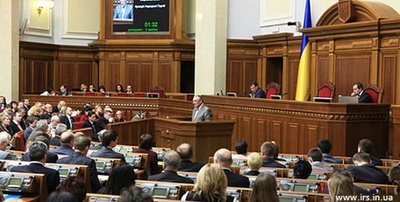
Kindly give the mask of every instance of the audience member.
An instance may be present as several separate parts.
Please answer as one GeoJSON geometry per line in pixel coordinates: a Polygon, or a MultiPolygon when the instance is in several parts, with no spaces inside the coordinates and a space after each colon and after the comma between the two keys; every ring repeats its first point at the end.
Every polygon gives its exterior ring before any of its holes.
{"type": "Polygon", "coordinates": [[[20,123],[22,119],[22,117],[18,111],[17,112],[13,112],[11,118],[12,121],[10,122],[10,126],[9,126],[13,132],[13,134],[9,134],[13,136],[15,134],[19,132],[24,130],[22,126],[21,127],[20,123]]]}
{"type": "Polygon", "coordinates": [[[336,175],[332,175],[329,179],[328,181],[328,185],[329,193],[333,202],[340,201],[342,201],[336,198],[336,196],[351,196],[355,194],[354,189],[354,187],[352,179],[347,176],[338,174],[336,175]]]}
{"type": "Polygon", "coordinates": [[[6,159],[11,160],[12,158],[12,157],[9,152],[6,152],[9,142],[9,140],[10,134],[9,134],[6,132],[2,131],[1,133],[0,131],[0,159],[6,159]]]}
{"type": "Polygon", "coordinates": [[[135,153],[147,153],[148,155],[148,161],[151,175],[154,175],[159,173],[158,162],[158,158],[157,153],[151,150],[154,143],[155,145],[153,136],[149,134],[142,134],[139,139],[139,148],[136,148],[132,151],[135,153]]]}
{"type": "Polygon", "coordinates": [[[61,145],[58,147],[54,149],[50,150],[50,152],[60,155],[70,155],[74,153],[75,152],[73,148],[74,144],[74,135],[73,133],[68,131],[64,131],[60,136],[61,145]]]}
{"type": "Polygon", "coordinates": [[[122,111],[121,110],[117,110],[115,114],[114,121],[115,122],[126,122],[127,120],[123,115],[122,111]]]}
{"type": "Polygon", "coordinates": [[[98,92],[102,93],[106,93],[106,89],[105,86],[99,86],[99,88],[98,92]]]}
{"type": "MultiPolygon", "coordinates": [[[[97,137],[99,142],[100,142],[99,144],[95,143],[97,144],[92,144],[92,145],[89,150],[90,150],[89,153],[90,155],[91,153],[91,151],[98,150],[102,148],[103,147],[105,146],[101,143],[104,132],[108,131],[105,129],[101,131],[97,133],[97,137]]],[[[92,141],[93,143],[93,138],[92,141]]]]}
{"type": "MultiPolygon", "coordinates": [[[[352,175],[348,169],[337,169],[331,174],[334,175],[342,175],[348,177],[354,182],[354,179],[352,175]]],[[[354,185],[354,191],[356,195],[370,195],[370,192],[368,190],[358,186],[354,185]]],[[[329,189],[327,186],[326,189],[322,190],[321,193],[329,193],[329,189]]]]}
{"type": "Polygon", "coordinates": [[[87,88],[88,88],[86,84],[85,83],[81,83],[80,87],[80,91],[83,92],[87,92],[87,88]]]}
{"type": "Polygon", "coordinates": [[[73,123],[74,121],[72,117],[72,113],[73,111],[71,107],[67,107],[65,111],[65,115],[60,115],[60,123],[64,123],[67,127],[68,130],[72,130],[73,128],[73,123]]]}
{"type": "Polygon", "coordinates": [[[30,111],[28,110],[32,107],[28,104],[30,104],[30,102],[28,98],[23,98],[22,100],[23,104],[23,107],[27,110],[25,111],[30,111]]]}
{"type": "Polygon", "coordinates": [[[92,92],[96,92],[96,88],[94,84],[89,84],[89,90],[87,91],[92,92]]]}
{"type": "Polygon", "coordinates": [[[259,170],[261,167],[263,162],[262,161],[262,157],[259,153],[253,152],[247,158],[247,165],[248,165],[250,170],[244,172],[245,175],[249,175],[258,176],[260,174],[259,170]]]}
{"type": "Polygon", "coordinates": [[[59,146],[61,145],[61,134],[62,134],[67,131],[67,126],[64,124],[60,123],[60,125],[59,123],[55,129],[53,138],[52,136],[50,140],[50,145],[59,146]]]}
{"type": "Polygon", "coordinates": [[[0,131],[2,131],[6,132],[11,135],[15,134],[14,133],[10,125],[11,125],[11,116],[5,115],[4,114],[0,116],[0,131]]]}
{"type": "Polygon", "coordinates": [[[224,148],[220,148],[222,149],[217,150],[214,155],[214,163],[215,163],[219,164],[222,168],[227,178],[228,184],[228,186],[241,187],[249,187],[249,180],[247,177],[233,173],[230,168],[232,164],[232,158],[231,153],[228,149],[224,148]]]}
{"type": "MultiPolygon", "coordinates": [[[[52,134],[52,135],[55,134],[55,131],[57,127],[60,123],[60,119],[58,115],[53,115],[50,120],[50,123],[48,125],[48,132],[52,134]]],[[[67,126],[64,123],[63,125],[65,126],[65,130],[67,126]]]]}
{"type": "Polygon", "coordinates": [[[118,158],[121,159],[121,162],[125,162],[125,158],[123,154],[116,152],[111,148],[113,148],[117,145],[118,141],[118,133],[112,130],[109,130],[105,131],[102,137],[101,144],[102,142],[103,147],[102,147],[98,150],[94,152],[89,156],[94,157],[114,158],[118,158]]]}
{"type": "Polygon", "coordinates": [[[13,109],[11,105],[12,104],[7,104],[4,109],[0,114],[0,116],[6,115],[7,116],[10,118],[11,118],[11,115],[13,111],[12,109],[13,109]]]}
{"type": "Polygon", "coordinates": [[[49,123],[52,116],[53,111],[53,107],[50,103],[46,103],[44,106],[44,111],[40,118],[40,119],[44,119],[48,120],[49,123]]]}
{"type": "Polygon", "coordinates": [[[312,171],[312,167],[310,163],[307,161],[300,159],[295,164],[293,170],[294,170],[293,173],[294,178],[301,179],[307,179],[310,175],[312,171]]]}
{"type": "Polygon", "coordinates": [[[97,122],[98,130],[99,131],[104,130],[102,129],[106,129],[106,125],[110,123],[109,119],[112,117],[112,112],[107,110],[106,110],[103,115],[99,118],[97,122]]]}
{"type": "Polygon", "coordinates": [[[35,105],[31,107],[28,112],[28,116],[36,116],[39,120],[43,112],[40,106],[35,105]]]}
{"type": "Polygon", "coordinates": [[[71,193],[67,191],[56,191],[52,193],[51,193],[49,197],[47,199],[48,202],[78,202],[77,198],[71,193]]]}
{"type": "Polygon", "coordinates": [[[29,126],[25,129],[24,134],[24,139],[26,143],[28,139],[28,138],[33,131],[36,127],[37,126],[38,118],[34,116],[28,116],[27,120],[26,121],[29,126]]]}
{"type": "Polygon", "coordinates": [[[98,125],[96,121],[96,116],[95,112],[91,111],[89,111],[87,115],[88,115],[88,119],[84,121],[83,125],[82,123],[82,128],[91,128],[92,130],[92,140],[98,142],[96,141],[100,141],[97,134],[100,131],[98,125]]]}
{"type": "Polygon", "coordinates": [[[121,163],[117,165],[112,169],[105,187],[101,188],[98,192],[98,193],[103,194],[120,195],[121,192],[123,188],[128,188],[133,185],[135,185],[136,175],[132,166],[127,163],[121,163]]]}
{"type": "Polygon", "coordinates": [[[7,106],[6,100],[7,99],[3,96],[0,96],[0,109],[3,109],[4,111],[6,104],[7,106]]]}
{"type": "Polygon", "coordinates": [[[25,108],[21,107],[19,107],[17,111],[20,115],[22,117],[19,123],[20,123],[20,126],[24,129],[22,130],[26,130],[26,128],[28,125],[26,121],[27,117],[28,117],[25,108]]]}
{"type": "Polygon", "coordinates": [[[84,121],[88,120],[89,117],[88,114],[91,110],[92,111],[94,110],[89,106],[87,106],[83,108],[84,114],[80,117],[80,121],[84,121]]]}
{"type": "Polygon", "coordinates": [[[375,165],[371,163],[371,160],[369,155],[363,152],[359,152],[355,154],[354,154],[352,159],[355,165],[356,166],[349,166],[348,168],[350,172],[351,172],[355,182],[370,183],[382,184],[386,184],[388,181],[387,175],[380,169],[375,166],[375,165]]]}
{"type": "Polygon", "coordinates": [[[193,149],[191,145],[187,143],[181,143],[177,148],[177,152],[179,153],[181,160],[180,165],[178,169],[179,171],[192,172],[199,172],[199,171],[205,164],[201,162],[193,162],[190,160],[193,156],[193,149]]]}
{"type": "Polygon", "coordinates": [[[124,93],[124,90],[122,85],[121,84],[117,84],[116,87],[115,91],[119,93],[124,93]]]}
{"type": "Polygon", "coordinates": [[[71,95],[71,92],[67,89],[67,85],[64,84],[60,86],[60,91],[58,93],[59,96],[66,96],[71,95]]]}
{"type": "Polygon", "coordinates": [[[331,171],[334,169],[331,167],[329,167],[324,164],[323,159],[324,161],[323,156],[321,150],[318,148],[311,148],[308,152],[308,160],[312,166],[312,169],[315,170],[322,170],[331,171]]]}
{"type": "Polygon", "coordinates": [[[56,189],[56,191],[61,192],[68,192],[72,194],[77,200],[77,201],[81,202],[85,200],[87,192],[86,187],[84,180],[77,176],[71,176],[60,182],[60,183],[56,189]]]}
{"type": "Polygon", "coordinates": [[[201,95],[194,95],[192,103],[194,107],[192,114],[192,121],[196,122],[199,121],[211,121],[212,119],[212,113],[210,109],[205,105],[203,99],[201,95]]]}
{"type": "Polygon", "coordinates": [[[372,98],[368,93],[364,91],[363,86],[361,82],[355,82],[353,85],[353,94],[352,92],[351,96],[358,96],[358,102],[361,103],[371,103],[373,102],[372,98]]]}
{"type": "Polygon", "coordinates": [[[281,164],[286,164],[286,160],[279,158],[279,153],[280,151],[279,146],[275,141],[271,141],[272,144],[274,148],[274,158],[272,158],[276,161],[281,162],[281,164]]]}
{"type": "Polygon", "coordinates": [[[247,156],[248,154],[248,150],[247,152],[248,145],[246,141],[242,139],[238,140],[236,140],[235,143],[235,148],[236,154],[232,154],[232,158],[235,159],[245,159],[247,156]]]}
{"type": "MultiPolygon", "coordinates": [[[[373,145],[372,141],[368,139],[363,139],[359,141],[358,146],[358,152],[363,152],[369,155],[369,157],[372,161],[372,165],[373,164],[377,166],[382,166],[383,164],[383,163],[379,158],[371,156],[372,149],[373,145]]],[[[351,159],[350,158],[349,164],[353,164],[353,160],[351,159]]]]}
{"type": "Polygon", "coordinates": [[[29,165],[21,166],[15,166],[11,168],[12,173],[13,172],[19,172],[38,173],[45,174],[46,176],[47,190],[48,194],[49,194],[54,191],[57,186],[59,185],[60,181],[59,172],[53,169],[44,166],[46,161],[47,153],[48,148],[46,144],[40,141],[35,141],[29,148],[29,156],[31,161],[32,161],[29,165]]]}
{"type": "Polygon", "coordinates": [[[234,198],[230,196],[227,196],[226,192],[227,186],[227,180],[226,176],[219,165],[215,164],[208,163],[200,169],[197,176],[195,184],[193,190],[185,193],[181,200],[184,201],[204,201],[208,202],[221,201],[233,202],[234,198]]]}
{"type": "Polygon", "coordinates": [[[335,158],[334,157],[330,155],[330,150],[331,152],[332,145],[330,141],[331,140],[325,139],[321,139],[317,142],[317,146],[322,152],[324,161],[328,163],[342,163],[342,160],[335,158]]]}
{"type": "MultiPolygon", "coordinates": [[[[89,137],[85,136],[76,136],[74,140],[74,142],[75,152],[67,157],[62,158],[57,161],[57,163],[68,164],[87,165],[89,169],[90,180],[92,192],[96,193],[101,187],[98,177],[95,161],[92,159],[86,156],[88,152],[90,145],[91,141],[89,137]]],[[[90,192],[89,189],[88,192],[90,192]]]]}
{"type": "MultiPolygon", "coordinates": [[[[58,159],[58,155],[52,152],[48,151],[47,150],[46,160],[45,158],[46,163],[56,163],[58,159]]],[[[36,142],[39,141],[43,143],[49,148],[49,139],[47,137],[43,136],[37,136],[34,141],[36,142]]],[[[30,156],[30,150],[22,155],[22,161],[31,161],[30,156]]]]}
{"type": "Polygon", "coordinates": [[[164,170],[162,173],[154,175],[148,177],[148,180],[161,181],[173,182],[188,183],[194,183],[191,179],[184,177],[178,175],[177,172],[181,160],[179,154],[174,150],[170,150],[165,153],[165,154],[163,158],[164,164],[164,170]]]}
{"type": "Polygon", "coordinates": [[[400,163],[398,163],[398,164],[394,166],[394,167],[390,169],[389,174],[389,178],[392,183],[393,181],[393,183],[398,185],[397,190],[397,194],[400,194],[400,163]]]}
{"type": "Polygon", "coordinates": [[[131,85],[127,85],[126,89],[126,93],[131,94],[133,93],[132,86],[131,85]]]}
{"type": "Polygon", "coordinates": [[[53,113],[59,113],[60,112],[62,107],[66,106],[66,102],[62,100],[58,102],[57,106],[54,106],[53,109],[53,113]]]}
{"type": "Polygon", "coordinates": [[[147,112],[145,111],[139,111],[132,119],[132,121],[146,119],[147,112]]]}
{"type": "Polygon", "coordinates": [[[71,116],[74,117],[80,118],[80,115],[81,117],[84,113],[83,108],[81,107],[76,107],[74,111],[73,111],[71,116]]]}
{"type": "Polygon", "coordinates": [[[44,136],[48,138],[50,137],[47,134],[48,128],[48,124],[46,120],[39,120],[38,122],[37,120],[36,128],[33,129],[33,130],[27,139],[27,141],[33,141],[39,136],[44,136]]]}
{"type": "Polygon", "coordinates": [[[261,89],[256,81],[255,81],[250,84],[251,96],[253,98],[266,98],[266,94],[264,90],[261,89]]]}
{"type": "Polygon", "coordinates": [[[120,199],[119,198],[118,202],[152,202],[154,201],[151,195],[145,192],[139,187],[133,186],[128,187],[130,188],[125,189],[121,192],[120,199]]]}
{"type": "Polygon", "coordinates": [[[250,198],[249,202],[257,202],[261,201],[266,202],[279,202],[279,200],[277,192],[277,185],[275,176],[267,172],[259,175],[256,179],[253,186],[252,192],[250,198]]]}
{"type": "Polygon", "coordinates": [[[267,141],[268,142],[264,142],[261,147],[261,152],[263,156],[263,167],[271,167],[282,168],[286,168],[285,165],[281,164],[282,163],[277,162],[273,159],[274,157],[275,152],[274,147],[275,147],[272,143],[267,141]]]}

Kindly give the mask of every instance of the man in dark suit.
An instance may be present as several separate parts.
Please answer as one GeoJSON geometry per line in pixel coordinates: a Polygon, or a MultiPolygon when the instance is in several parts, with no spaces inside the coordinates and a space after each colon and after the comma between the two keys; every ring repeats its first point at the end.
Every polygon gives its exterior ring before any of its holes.
{"type": "Polygon", "coordinates": [[[220,148],[222,149],[217,150],[214,155],[214,163],[216,163],[220,165],[226,175],[228,184],[228,186],[239,187],[249,187],[250,183],[248,178],[244,176],[233,173],[230,169],[231,166],[233,161],[231,153],[228,149],[224,148],[220,148]]]}
{"type": "Polygon", "coordinates": [[[96,134],[100,131],[99,130],[97,126],[96,120],[96,116],[95,112],[91,111],[89,111],[88,114],[88,119],[84,121],[84,123],[82,125],[83,128],[91,128],[93,133],[92,136],[92,140],[95,141],[99,141],[98,135],[96,134]]]}
{"type": "Polygon", "coordinates": [[[170,150],[165,153],[165,154],[163,158],[164,164],[164,168],[165,168],[163,172],[159,174],[150,176],[147,180],[160,181],[172,182],[189,183],[194,183],[191,179],[180,176],[176,173],[179,167],[180,161],[180,157],[178,153],[174,150],[170,150]]]}
{"type": "Polygon", "coordinates": [[[58,93],[59,96],[66,96],[71,95],[71,92],[68,90],[66,85],[64,84],[60,86],[60,91],[58,93]]]}
{"type": "Polygon", "coordinates": [[[40,141],[35,141],[29,148],[30,158],[32,161],[29,165],[23,166],[16,166],[11,168],[12,173],[13,172],[19,172],[38,173],[45,174],[46,178],[47,188],[48,194],[49,194],[54,191],[59,184],[60,182],[60,175],[58,171],[53,169],[47,168],[44,166],[46,161],[47,153],[47,145],[40,141]]]}
{"type": "Polygon", "coordinates": [[[363,86],[361,82],[355,82],[353,86],[353,94],[352,92],[351,96],[358,96],[358,102],[361,103],[371,103],[373,102],[372,98],[368,93],[364,91],[363,86]]]}
{"type": "Polygon", "coordinates": [[[38,118],[34,116],[29,116],[26,121],[27,121],[28,127],[25,129],[24,134],[24,139],[26,143],[27,141],[27,140],[32,132],[33,132],[34,128],[36,128],[38,120],[38,118]]]}
{"type": "MultiPolygon", "coordinates": [[[[354,183],[354,179],[352,175],[348,169],[338,169],[333,172],[332,176],[339,175],[350,178],[352,182],[353,181],[354,183]]],[[[370,195],[370,192],[368,190],[358,186],[354,185],[354,191],[356,195],[370,195]]],[[[323,193],[329,194],[329,190],[327,186],[325,189],[320,192],[323,193]]]]}
{"type": "Polygon", "coordinates": [[[60,118],[60,123],[64,123],[67,127],[68,130],[72,130],[73,126],[73,121],[74,123],[72,116],[71,116],[73,111],[71,107],[67,107],[65,114],[66,113],[65,115],[61,115],[60,118]]]}
{"type": "Polygon", "coordinates": [[[199,172],[199,171],[205,164],[201,162],[193,162],[190,160],[193,156],[193,150],[191,145],[187,143],[182,143],[184,144],[180,144],[177,148],[177,152],[179,153],[181,160],[180,165],[178,169],[179,171],[192,172],[199,172]]]}
{"type": "Polygon", "coordinates": [[[22,119],[22,118],[19,112],[13,112],[11,116],[10,128],[11,128],[14,134],[9,134],[12,136],[16,133],[20,131],[23,131],[24,130],[20,124],[20,122],[22,119]]]}
{"type": "MultiPolygon", "coordinates": [[[[56,163],[58,159],[58,155],[52,152],[48,151],[47,150],[46,159],[46,163],[56,163]]],[[[36,137],[34,141],[39,141],[43,143],[49,148],[49,139],[45,136],[41,135],[41,136],[36,137]]],[[[21,160],[24,161],[34,161],[30,159],[30,151],[25,153],[24,153],[21,160]]]]}
{"type": "MultiPolygon", "coordinates": [[[[373,144],[371,140],[367,139],[363,139],[359,141],[358,145],[357,152],[363,152],[369,155],[369,157],[374,165],[379,166],[383,166],[383,164],[382,160],[376,157],[370,155],[372,151],[372,148],[373,144]]],[[[351,158],[349,161],[349,164],[353,164],[353,160],[351,158]]]]}
{"type": "Polygon", "coordinates": [[[197,121],[211,121],[212,119],[212,113],[211,111],[204,103],[202,96],[198,95],[195,95],[192,102],[194,106],[194,108],[192,114],[192,121],[196,122],[197,121]]]}
{"type": "MultiPolygon", "coordinates": [[[[90,138],[82,135],[83,136],[79,136],[75,137],[74,142],[74,146],[76,150],[75,152],[71,154],[67,157],[62,158],[57,161],[57,163],[69,164],[86,165],[87,165],[89,169],[90,181],[92,190],[91,191],[92,193],[96,193],[101,187],[98,177],[95,161],[92,159],[86,156],[88,152],[90,145],[91,141],[90,138]]],[[[90,190],[87,191],[90,192],[90,190]]]]}
{"type": "Polygon", "coordinates": [[[50,152],[60,155],[70,155],[74,153],[75,152],[73,148],[74,144],[74,135],[72,132],[66,131],[61,134],[61,139],[60,137],[61,142],[61,146],[60,146],[57,148],[50,150],[50,152]]]}
{"type": "Polygon", "coordinates": [[[91,157],[95,157],[112,158],[117,158],[121,159],[121,162],[125,162],[125,158],[123,154],[116,152],[111,148],[113,148],[117,145],[118,139],[118,133],[112,130],[108,130],[104,132],[104,133],[101,140],[103,147],[96,151],[91,154],[91,157]]]}
{"type": "Polygon", "coordinates": [[[275,148],[274,144],[268,141],[266,142],[264,142],[261,147],[261,151],[263,156],[263,167],[271,167],[282,168],[286,168],[285,165],[282,164],[274,160],[275,148]]]}
{"type": "Polygon", "coordinates": [[[106,125],[110,123],[110,121],[109,121],[112,116],[112,112],[108,110],[104,110],[106,111],[102,114],[104,115],[100,117],[97,122],[97,132],[98,132],[102,130],[106,129],[106,125]]]}
{"type": "Polygon", "coordinates": [[[251,96],[253,98],[266,98],[266,94],[264,90],[261,89],[256,81],[255,81],[250,84],[251,96]]]}
{"type": "Polygon", "coordinates": [[[339,159],[335,158],[332,156],[330,154],[331,149],[332,145],[330,141],[331,140],[325,139],[321,139],[317,142],[317,146],[322,152],[324,161],[328,163],[341,163],[343,162],[339,159]]]}
{"type": "Polygon", "coordinates": [[[378,168],[373,164],[371,162],[369,155],[363,152],[359,152],[355,154],[354,154],[352,159],[353,159],[355,166],[349,166],[348,168],[350,172],[351,172],[355,182],[367,183],[384,184],[388,183],[388,177],[382,170],[378,168]]]}

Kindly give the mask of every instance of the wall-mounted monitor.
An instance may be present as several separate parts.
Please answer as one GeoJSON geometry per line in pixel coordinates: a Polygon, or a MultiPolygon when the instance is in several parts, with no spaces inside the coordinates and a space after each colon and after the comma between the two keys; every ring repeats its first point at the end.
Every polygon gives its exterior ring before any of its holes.
{"type": "Polygon", "coordinates": [[[324,102],[331,103],[332,102],[332,98],[322,97],[314,97],[313,100],[315,102],[324,102]]]}

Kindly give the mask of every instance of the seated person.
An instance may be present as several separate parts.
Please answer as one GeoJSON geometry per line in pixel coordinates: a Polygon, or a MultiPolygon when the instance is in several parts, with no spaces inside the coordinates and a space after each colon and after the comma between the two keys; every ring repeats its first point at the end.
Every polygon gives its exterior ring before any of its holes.
{"type": "Polygon", "coordinates": [[[71,193],[77,200],[81,202],[85,200],[87,192],[86,187],[86,185],[83,179],[77,176],[71,176],[60,182],[60,183],[56,189],[56,191],[63,192],[61,191],[65,191],[71,193]]]}
{"type": "Polygon", "coordinates": [[[330,154],[331,149],[332,145],[330,141],[331,140],[325,139],[320,139],[317,143],[317,147],[322,151],[324,162],[331,163],[342,163],[342,160],[335,158],[332,156],[330,154]]]}
{"type": "Polygon", "coordinates": [[[250,84],[251,96],[253,98],[266,98],[266,94],[265,91],[260,88],[258,83],[255,81],[250,84]]]}
{"type": "Polygon", "coordinates": [[[153,175],[160,173],[158,166],[158,158],[157,153],[151,150],[153,145],[154,145],[154,139],[152,135],[148,134],[143,134],[140,136],[139,143],[139,148],[135,148],[133,151],[133,153],[147,153],[148,155],[148,161],[150,170],[150,174],[153,175]]]}
{"type": "MultiPolygon", "coordinates": [[[[372,148],[373,144],[371,140],[367,139],[363,139],[359,141],[358,146],[358,152],[363,152],[369,155],[370,159],[372,160],[372,164],[376,165],[377,166],[383,166],[383,162],[378,158],[374,157],[370,155],[372,151],[372,148]]],[[[349,164],[353,164],[353,160],[351,159],[350,158],[349,164]]]]}
{"type": "Polygon", "coordinates": [[[193,156],[193,150],[191,145],[187,143],[182,143],[177,147],[177,151],[180,156],[181,160],[180,165],[178,169],[178,171],[193,172],[199,172],[199,171],[205,164],[201,162],[193,162],[190,160],[193,156]]]}
{"type": "Polygon", "coordinates": [[[257,176],[260,174],[259,169],[261,168],[262,164],[262,157],[259,153],[253,152],[247,158],[247,165],[248,165],[250,170],[243,173],[246,175],[250,175],[257,176]]]}
{"type": "Polygon", "coordinates": [[[247,151],[248,145],[246,141],[242,139],[240,140],[236,140],[235,144],[235,148],[236,154],[232,154],[232,158],[235,159],[245,159],[247,156],[248,151],[247,153],[247,151]]]}
{"type": "Polygon", "coordinates": [[[293,170],[293,174],[294,178],[299,179],[308,179],[312,171],[312,167],[310,163],[307,161],[300,159],[295,164],[293,170]]]}
{"type": "Polygon", "coordinates": [[[400,163],[397,164],[397,165],[390,169],[389,174],[389,178],[392,183],[393,181],[393,183],[398,185],[397,190],[397,194],[400,194],[400,163]]]}
{"type": "Polygon", "coordinates": [[[248,178],[244,176],[233,173],[230,168],[232,164],[232,157],[231,153],[228,149],[224,148],[220,148],[222,149],[217,150],[214,155],[214,163],[216,163],[220,165],[224,172],[227,178],[228,184],[228,186],[239,187],[248,187],[250,186],[250,182],[248,178]]]}
{"type": "Polygon", "coordinates": [[[9,152],[6,151],[9,143],[9,140],[10,134],[9,134],[6,132],[2,131],[1,133],[0,131],[0,159],[6,159],[11,160],[12,158],[12,157],[9,152]]]}
{"type": "Polygon", "coordinates": [[[354,178],[354,182],[371,183],[381,184],[385,184],[388,183],[388,178],[386,174],[380,169],[378,168],[373,164],[371,162],[369,155],[363,152],[359,152],[359,153],[354,154],[352,159],[353,159],[355,166],[349,166],[348,168],[354,178]]]}
{"type": "Polygon", "coordinates": [[[154,201],[152,196],[146,192],[142,190],[142,188],[134,186],[130,186],[129,188],[123,190],[118,201],[121,202],[152,202],[154,201]]]}
{"type": "Polygon", "coordinates": [[[336,200],[336,196],[351,196],[355,194],[354,189],[354,187],[352,179],[345,175],[344,175],[337,174],[330,177],[327,184],[328,184],[329,193],[331,197],[331,200],[334,201],[339,201],[337,200],[336,200]]]}
{"type": "Polygon", "coordinates": [[[36,173],[45,174],[46,178],[47,188],[48,195],[49,194],[54,191],[59,184],[60,182],[60,175],[58,171],[44,166],[46,161],[47,154],[48,148],[47,144],[44,143],[40,141],[35,141],[30,145],[29,150],[29,156],[31,161],[32,161],[29,165],[21,166],[15,166],[11,168],[11,172],[19,172],[36,173]]]}
{"type": "MultiPolygon", "coordinates": [[[[102,139],[104,132],[108,131],[105,129],[97,133],[97,137],[98,141],[100,141],[99,145],[98,143],[97,145],[98,142],[97,141],[95,145],[95,143],[93,143],[93,138],[92,140],[93,146],[92,144],[89,150],[92,151],[101,149],[103,147],[102,142],[101,144],[102,139]]],[[[88,153],[91,154],[91,152],[88,153]]]]}
{"type": "Polygon", "coordinates": [[[279,152],[280,150],[278,145],[275,141],[271,141],[272,145],[273,143],[274,149],[274,158],[272,158],[276,161],[280,162],[280,163],[285,165],[286,164],[286,160],[282,159],[277,156],[279,156],[279,152]]]}
{"type": "Polygon", "coordinates": [[[74,144],[74,135],[72,132],[66,131],[68,132],[63,132],[61,135],[61,146],[58,147],[54,149],[50,150],[50,152],[60,155],[69,155],[74,153],[75,152],[73,148],[74,144]]]}
{"type": "MultiPolygon", "coordinates": [[[[348,169],[338,169],[334,171],[332,175],[340,175],[345,176],[349,178],[354,182],[354,178],[353,177],[348,169]]],[[[361,187],[354,185],[354,190],[356,195],[370,195],[370,192],[367,190],[361,187]]],[[[321,193],[329,193],[329,189],[327,186],[326,189],[322,190],[321,193]]]]}
{"type": "MultiPolygon", "coordinates": [[[[50,151],[47,151],[46,156],[46,160],[44,160],[48,163],[56,163],[58,159],[58,155],[50,151]]],[[[45,144],[46,144],[47,148],[49,148],[49,139],[47,137],[43,136],[39,136],[37,137],[36,137],[35,141],[39,141],[45,144]]],[[[33,161],[30,158],[30,151],[29,151],[25,153],[24,153],[21,160],[24,161],[33,161]]]]}
{"type": "Polygon", "coordinates": [[[47,202],[78,202],[77,198],[71,193],[67,191],[54,191],[53,193],[49,194],[48,199],[47,197],[47,202]]]}
{"type": "Polygon", "coordinates": [[[273,159],[275,154],[274,147],[273,143],[266,141],[268,142],[264,142],[261,147],[261,152],[263,156],[263,167],[271,167],[282,168],[286,168],[284,165],[278,162],[277,162],[273,159]]]}
{"type": "Polygon", "coordinates": [[[195,185],[192,191],[186,192],[182,197],[181,201],[206,201],[210,202],[217,201],[222,201],[233,202],[234,198],[231,196],[227,196],[226,192],[227,186],[227,179],[224,173],[219,165],[215,164],[208,163],[199,171],[195,185]]]}
{"type": "Polygon", "coordinates": [[[148,180],[159,181],[173,182],[188,183],[194,183],[191,179],[184,177],[178,175],[177,172],[181,160],[179,154],[174,150],[170,150],[165,153],[165,154],[163,158],[164,164],[164,170],[162,173],[154,175],[148,177],[148,180]]]}
{"type": "Polygon", "coordinates": [[[101,194],[120,195],[123,188],[128,188],[133,185],[135,185],[136,175],[132,166],[127,163],[121,163],[117,165],[112,169],[105,187],[102,188],[97,192],[101,194]]]}
{"type": "Polygon", "coordinates": [[[355,82],[353,86],[353,94],[352,92],[351,96],[358,96],[358,102],[361,103],[373,103],[372,97],[366,92],[364,91],[363,86],[361,82],[355,82]]]}
{"type": "Polygon", "coordinates": [[[274,176],[269,173],[262,173],[256,178],[249,201],[254,202],[263,201],[267,201],[266,199],[270,199],[268,201],[271,202],[279,202],[279,200],[277,192],[277,183],[275,176],[274,176]]]}
{"type": "Polygon", "coordinates": [[[123,154],[116,152],[112,149],[117,145],[118,141],[118,133],[112,130],[108,130],[104,132],[102,139],[102,143],[103,147],[98,150],[94,152],[89,156],[94,157],[113,158],[117,158],[121,159],[121,162],[125,162],[125,158],[123,154]]]}
{"type": "MultiPolygon", "coordinates": [[[[67,126],[65,124],[61,123],[59,123],[59,124],[55,126],[54,134],[53,135],[55,136],[52,136],[49,143],[50,145],[59,146],[61,145],[61,134],[65,132],[66,130],[67,132],[67,126]]],[[[58,116],[53,116],[56,117],[58,118],[58,116]]]]}
{"type": "Polygon", "coordinates": [[[89,150],[89,147],[91,142],[90,138],[83,135],[79,135],[81,136],[76,136],[74,139],[74,144],[75,152],[67,157],[62,158],[57,161],[57,163],[66,164],[87,165],[89,169],[89,173],[91,186],[92,189],[91,192],[96,193],[101,187],[98,177],[95,161],[92,159],[86,156],[89,150]]]}
{"type": "Polygon", "coordinates": [[[312,166],[312,169],[315,170],[322,170],[331,171],[334,169],[331,167],[327,167],[329,166],[324,165],[322,152],[321,151],[319,148],[313,148],[308,151],[308,160],[312,166]]]}
{"type": "Polygon", "coordinates": [[[84,121],[83,125],[82,123],[82,128],[91,128],[92,130],[92,140],[95,141],[100,141],[98,137],[98,132],[100,132],[98,125],[96,121],[96,116],[95,112],[91,111],[87,113],[88,117],[88,119],[84,121]]]}

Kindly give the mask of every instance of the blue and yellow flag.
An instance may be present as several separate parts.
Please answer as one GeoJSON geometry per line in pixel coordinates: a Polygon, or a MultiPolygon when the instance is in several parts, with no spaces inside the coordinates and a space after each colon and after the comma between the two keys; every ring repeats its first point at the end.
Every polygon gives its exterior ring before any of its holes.
{"type": "MultiPolygon", "coordinates": [[[[310,86],[311,52],[311,45],[307,36],[303,33],[302,38],[299,67],[298,72],[297,86],[296,91],[296,96],[295,100],[298,101],[307,101],[309,97],[310,93],[310,86]]],[[[311,15],[310,0],[306,0],[306,4],[304,18],[303,29],[312,27],[311,15]]]]}

